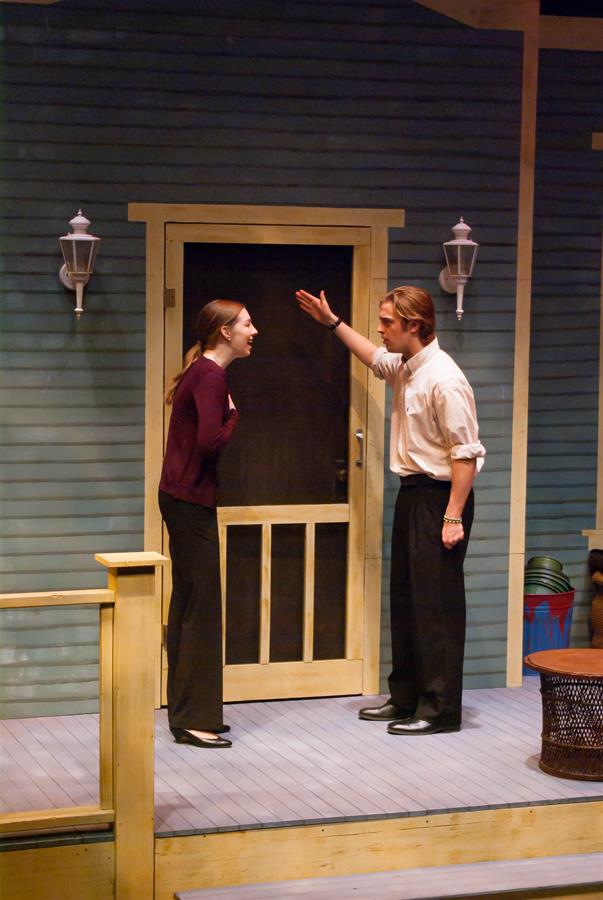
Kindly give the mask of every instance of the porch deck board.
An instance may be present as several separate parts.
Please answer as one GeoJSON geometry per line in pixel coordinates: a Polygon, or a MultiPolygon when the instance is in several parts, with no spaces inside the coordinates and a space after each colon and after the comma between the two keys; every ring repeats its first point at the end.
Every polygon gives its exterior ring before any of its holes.
{"type": "MultiPolygon", "coordinates": [[[[443,755],[441,751],[442,736],[438,736],[438,742],[395,738],[387,734],[384,726],[354,722],[353,730],[357,733],[363,726],[375,729],[374,746],[367,754],[367,758],[380,773],[384,756],[401,749],[404,741],[404,769],[394,774],[390,771],[381,772],[381,778],[385,789],[391,797],[391,786],[402,791],[406,789],[414,798],[418,809],[423,811],[427,802],[435,803],[440,810],[445,799],[450,809],[462,806],[496,802],[496,787],[489,772],[482,778],[480,772],[473,772],[472,783],[460,786],[455,778],[451,776],[451,753],[443,755]],[[425,784],[425,761],[430,760],[429,785],[425,784]]],[[[339,719],[340,728],[353,718],[346,711],[340,712],[339,719]]],[[[507,794],[501,793],[497,800],[505,802],[507,794]]],[[[354,746],[359,749],[358,736],[354,746]]],[[[450,742],[447,749],[454,750],[450,742]]]]}
{"type": "MultiPolygon", "coordinates": [[[[413,739],[388,735],[383,724],[358,720],[357,710],[380,699],[358,696],[229,704],[224,717],[232,726],[233,749],[208,751],[173,743],[164,709],[156,713],[156,832],[159,836],[381,818],[463,810],[581,801],[603,798],[603,783],[560,779],[544,774],[538,767],[542,713],[538,678],[526,678],[523,687],[465,691],[463,731],[413,739]]],[[[82,715],[11,720],[0,723],[0,802],[3,811],[41,809],[98,802],[98,716],[82,715]]]]}

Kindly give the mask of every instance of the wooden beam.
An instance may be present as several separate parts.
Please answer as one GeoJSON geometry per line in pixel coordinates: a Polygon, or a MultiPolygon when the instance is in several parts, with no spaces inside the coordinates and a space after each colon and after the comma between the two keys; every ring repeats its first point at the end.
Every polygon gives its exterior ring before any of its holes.
{"type": "MultiPolygon", "coordinates": [[[[483,29],[526,31],[531,30],[535,10],[539,5],[537,0],[413,0],[418,4],[471,27],[483,29]]],[[[583,17],[539,15],[540,29],[539,45],[541,49],[560,49],[584,51],[603,51],[603,19],[583,17]]]]}
{"type": "Polygon", "coordinates": [[[0,594],[0,609],[32,608],[60,606],[106,604],[113,604],[115,600],[113,592],[106,589],[90,589],[88,590],[79,590],[55,592],[12,593],[0,594]]]}
{"type": "Polygon", "coordinates": [[[533,10],[538,8],[538,0],[415,0],[418,4],[472,27],[499,30],[515,30],[522,31],[528,29],[533,19],[533,10]]]}
{"type": "Polygon", "coordinates": [[[154,551],[125,551],[127,552],[107,553],[99,553],[95,554],[95,560],[110,569],[116,569],[160,566],[168,561],[167,557],[154,551]]]}
{"type": "Polygon", "coordinates": [[[285,694],[289,698],[303,698],[315,696],[335,696],[361,692],[362,684],[362,659],[335,659],[326,660],[279,662],[272,662],[269,666],[258,664],[232,664],[225,667],[224,674],[224,702],[279,699],[285,694]]]}
{"type": "Polygon", "coordinates": [[[260,665],[266,666],[270,661],[271,613],[272,559],[272,525],[263,523],[262,530],[260,605],[260,637],[259,660],[260,665]]]}
{"type": "Polygon", "coordinates": [[[539,51],[538,12],[535,6],[533,29],[524,32],[519,195],[519,207],[517,243],[515,338],[510,511],[507,655],[507,685],[512,686],[522,685],[523,605],[523,579],[525,559],[526,500],[527,490],[528,418],[533,232],[534,210],[535,148],[539,51]]]}
{"type": "MultiPolygon", "coordinates": [[[[363,694],[375,694],[379,692],[380,669],[381,603],[383,528],[384,457],[385,381],[375,378],[370,374],[367,385],[368,396],[366,453],[367,463],[365,532],[365,569],[364,573],[365,613],[363,633],[363,694]]],[[[379,302],[387,290],[389,238],[387,230],[374,228],[371,242],[368,281],[365,287],[366,274],[361,267],[355,274],[360,280],[359,290],[368,293],[368,307],[365,311],[364,334],[378,346],[382,342],[377,331],[379,302]]]]}
{"type": "Polygon", "coordinates": [[[597,465],[596,508],[595,530],[582,532],[589,540],[589,550],[603,546],[603,437],[603,311],[603,246],[602,244],[601,261],[600,292],[599,341],[599,367],[598,390],[598,442],[597,465]]]}
{"type": "MultiPolygon", "coordinates": [[[[302,225],[301,226],[279,223],[248,223],[243,227],[238,223],[209,223],[168,223],[166,237],[168,242],[172,242],[181,247],[184,242],[196,242],[226,244],[247,243],[256,245],[269,244],[281,244],[343,246],[369,245],[371,227],[302,225]]],[[[170,288],[177,287],[169,277],[168,273],[167,283],[170,288]]]]}
{"type": "Polygon", "coordinates": [[[308,524],[349,522],[350,518],[349,504],[334,504],[303,504],[284,506],[273,505],[241,507],[218,507],[218,519],[220,526],[260,524],[270,525],[281,524],[308,524]]]}
{"type": "Polygon", "coordinates": [[[96,805],[89,805],[43,810],[37,810],[22,812],[4,813],[0,815],[0,834],[17,834],[21,832],[30,833],[34,831],[89,825],[111,824],[115,818],[115,811],[110,808],[102,808],[96,805]]]}
{"type": "Polygon", "coordinates": [[[99,744],[100,751],[99,758],[99,793],[101,809],[114,808],[113,777],[113,730],[114,726],[113,707],[113,695],[114,691],[113,674],[114,628],[114,606],[103,606],[100,611],[99,636],[99,744]]]}
{"type": "Polygon", "coordinates": [[[150,552],[97,554],[97,560],[107,567],[109,588],[115,593],[112,688],[113,728],[113,769],[111,782],[102,793],[104,801],[112,792],[115,808],[115,896],[123,900],[145,900],[153,896],[154,756],[154,711],[155,613],[156,581],[160,566],[167,561],[161,554],[150,552]]]}
{"type": "Polygon", "coordinates": [[[255,206],[233,205],[129,203],[128,208],[128,221],[155,221],[181,223],[254,224],[274,224],[340,226],[365,226],[404,227],[404,209],[390,208],[376,209],[358,208],[343,208],[292,206],[255,206]]]}
{"type": "Polygon", "coordinates": [[[303,662],[309,662],[313,660],[314,646],[314,616],[315,594],[315,561],[316,539],[316,528],[314,523],[306,523],[304,541],[304,588],[303,611],[303,662]]]}
{"type": "Polygon", "coordinates": [[[603,51],[603,18],[540,16],[540,49],[560,49],[584,51],[603,51]]]}
{"type": "MultiPolygon", "coordinates": [[[[581,534],[587,538],[589,551],[603,547],[603,245],[602,243],[601,262],[600,292],[599,343],[598,409],[598,442],[597,465],[596,510],[595,529],[584,529],[581,534]]],[[[592,150],[603,150],[603,133],[593,133],[592,140],[592,150]]]]}
{"type": "Polygon", "coordinates": [[[603,352],[603,241],[602,243],[600,285],[600,318],[599,341],[599,385],[598,408],[598,441],[597,474],[596,529],[603,529],[603,352]]]}

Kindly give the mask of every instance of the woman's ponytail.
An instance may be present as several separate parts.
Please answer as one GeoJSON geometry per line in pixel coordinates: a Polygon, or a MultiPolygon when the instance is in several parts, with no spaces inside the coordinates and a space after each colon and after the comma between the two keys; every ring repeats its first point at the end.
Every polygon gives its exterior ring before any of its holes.
{"type": "Polygon", "coordinates": [[[190,348],[185,355],[183,362],[183,367],[179,373],[173,377],[168,387],[165,392],[164,400],[167,405],[171,405],[177,388],[185,373],[190,367],[201,355],[201,346],[197,343],[190,348]]]}

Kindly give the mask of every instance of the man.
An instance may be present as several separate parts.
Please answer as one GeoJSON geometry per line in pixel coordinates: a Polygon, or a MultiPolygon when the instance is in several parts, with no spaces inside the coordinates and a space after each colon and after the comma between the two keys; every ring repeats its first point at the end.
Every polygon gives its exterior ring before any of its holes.
{"type": "Polygon", "coordinates": [[[301,290],[295,293],[301,308],[319,322],[331,328],[353,354],[393,387],[390,451],[390,469],[401,478],[396,504],[392,535],[390,595],[393,669],[389,678],[390,698],[380,707],[360,709],[360,719],[390,722],[386,730],[393,735],[418,735],[457,731],[461,728],[461,701],[465,627],[465,599],[463,565],[473,518],[473,480],[486,452],[479,440],[473,392],[465,376],[449,355],[440,349],[435,334],[435,313],[431,297],[422,289],[404,285],[387,293],[380,304],[378,329],[385,347],[379,348],[339,319],[332,311],[323,292],[317,297],[301,290]]]}

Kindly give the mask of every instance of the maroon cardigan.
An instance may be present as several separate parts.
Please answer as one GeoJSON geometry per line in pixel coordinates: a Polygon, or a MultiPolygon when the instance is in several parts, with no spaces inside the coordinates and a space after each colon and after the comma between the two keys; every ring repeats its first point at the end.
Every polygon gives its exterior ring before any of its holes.
{"type": "Polygon", "coordinates": [[[159,489],[174,497],[215,509],[218,483],[218,462],[221,449],[228,443],[239,419],[239,414],[228,406],[228,385],[225,370],[212,360],[201,356],[190,367],[184,375],[174,395],[167,443],[159,489]]]}

